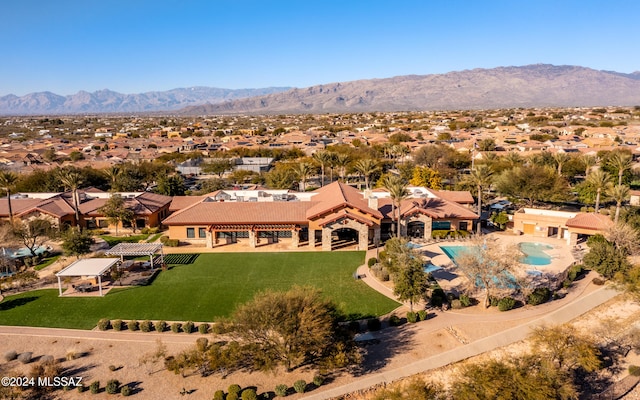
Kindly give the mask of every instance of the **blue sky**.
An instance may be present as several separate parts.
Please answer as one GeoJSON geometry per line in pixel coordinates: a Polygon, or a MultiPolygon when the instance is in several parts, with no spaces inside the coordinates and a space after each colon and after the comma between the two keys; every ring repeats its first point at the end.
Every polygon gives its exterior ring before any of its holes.
{"type": "Polygon", "coordinates": [[[317,84],[403,75],[443,73],[467,69],[542,63],[575,65],[627,73],[640,70],[640,22],[640,1],[508,0],[335,1],[219,0],[55,0],[10,0],[3,3],[0,16],[0,41],[3,55],[0,64],[0,95],[49,91],[64,95],[108,88],[125,94],[193,86],[208,86],[233,89],[278,86],[308,87],[317,84]]]}

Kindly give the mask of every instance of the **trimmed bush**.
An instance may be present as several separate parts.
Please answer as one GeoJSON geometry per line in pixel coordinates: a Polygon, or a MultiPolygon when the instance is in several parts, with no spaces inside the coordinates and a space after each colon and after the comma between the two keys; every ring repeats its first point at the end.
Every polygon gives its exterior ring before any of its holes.
{"type": "Polygon", "coordinates": [[[226,397],[226,400],[237,400],[239,399],[239,395],[236,393],[228,393],[226,397]]]}
{"type": "Polygon", "coordinates": [[[100,382],[96,380],[91,383],[89,387],[92,394],[98,394],[100,390],[100,382]]]}
{"type": "Polygon", "coordinates": [[[213,400],[225,400],[225,394],[223,390],[218,390],[214,393],[213,400]]]}
{"type": "Polygon", "coordinates": [[[289,388],[288,385],[284,384],[277,384],[274,390],[275,395],[279,397],[285,397],[289,388]]]}
{"type": "Polygon", "coordinates": [[[203,323],[198,326],[198,332],[201,334],[205,334],[209,333],[210,327],[208,323],[203,323]]]}
{"type": "Polygon", "coordinates": [[[190,321],[189,321],[185,323],[182,328],[184,332],[189,334],[193,332],[194,327],[194,323],[190,321]]]}
{"type": "Polygon", "coordinates": [[[377,318],[372,318],[367,320],[367,326],[369,331],[377,331],[381,329],[381,321],[377,318]]]}
{"type": "Polygon", "coordinates": [[[108,319],[100,319],[98,322],[97,326],[99,330],[104,331],[106,331],[110,326],[110,320],[108,319]]]}
{"type": "Polygon", "coordinates": [[[135,331],[139,330],[139,322],[136,320],[132,320],[127,323],[127,326],[130,331],[135,331]]]}
{"type": "Polygon", "coordinates": [[[454,309],[459,309],[463,308],[461,301],[459,299],[455,299],[451,301],[451,308],[454,309]]]}
{"type": "Polygon", "coordinates": [[[83,393],[86,389],[86,388],[83,383],[79,383],[81,384],[77,386],[77,389],[79,393],[83,393]]]}
{"type": "Polygon", "coordinates": [[[401,318],[394,314],[389,319],[389,325],[392,326],[397,326],[401,325],[401,318]]]}
{"type": "Polygon", "coordinates": [[[255,390],[256,389],[250,388],[243,390],[241,397],[242,400],[257,400],[257,394],[255,390]]]}
{"type": "Polygon", "coordinates": [[[501,299],[500,299],[498,303],[498,309],[501,311],[506,311],[510,310],[514,308],[516,304],[516,300],[510,297],[505,297],[501,299]]]}
{"type": "Polygon", "coordinates": [[[567,279],[571,281],[574,281],[578,277],[584,272],[584,265],[582,264],[578,264],[571,266],[567,272],[567,279]]]}
{"type": "Polygon", "coordinates": [[[119,319],[115,320],[114,319],[111,323],[112,329],[116,331],[121,331],[123,326],[123,321],[119,319]]]}
{"type": "Polygon", "coordinates": [[[417,321],[417,313],[409,311],[406,315],[407,321],[407,322],[412,323],[416,323],[417,321]]]}
{"type": "Polygon", "coordinates": [[[348,330],[353,333],[355,334],[360,333],[360,323],[357,321],[350,321],[348,324],[348,330]]]}
{"type": "Polygon", "coordinates": [[[117,379],[112,379],[108,381],[106,385],[105,390],[108,394],[117,394],[119,389],[120,383],[117,379]]]}
{"type": "Polygon", "coordinates": [[[425,310],[419,310],[417,314],[420,321],[425,321],[428,317],[428,312],[425,310]]]}
{"type": "Polygon", "coordinates": [[[320,375],[315,375],[313,379],[313,383],[316,387],[320,387],[324,382],[324,377],[320,375]]]}
{"type": "Polygon", "coordinates": [[[23,364],[27,364],[31,362],[32,360],[32,352],[25,352],[18,355],[17,359],[23,364]]]}
{"type": "Polygon", "coordinates": [[[306,381],[301,379],[302,380],[299,380],[295,381],[293,386],[296,393],[304,393],[306,389],[307,384],[306,381]]]}
{"type": "Polygon", "coordinates": [[[143,320],[145,321],[140,322],[139,326],[141,331],[144,332],[150,332],[152,329],[152,325],[151,321],[147,320],[143,320]]]}
{"type": "Polygon", "coordinates": [[[126,397],[130,396],[131,392],[131,390],[129,386],[128,385],[123,385],[120,391],[120,394],[125,397],[126,397]]]}
{"type": "Polygon", "coordinates": [[[157,332],[162,332],[166,331],[167,327],[167,323],[164,321],[159,321],[154,324],[154,327],[157,332]]]}
{"type": "Polygon", "coordinates": [[[631,365],[628,367],[628,371],[629,375],[634,376],[640,376],[640,367],[635,365],[631,365]]]}
{"type": "Polygon", "coordinates": [[[237,394],[236,395],[240,393],[242,388],[241,387],[241,386],[237,384],[233,384],[228,387],[227,391],[229,395],[233,394],[237,394]]]}
{"type": "Polygon", "coordinates": [[[430,300],[431,306],[436,307],[442,307],[443,304],[447,302],[447,297],[444,291],[439,287],[438,287],[434,289],[433,288],[430,300]]]}
{"type": "Polygon", "coordinates": [[[10,361],[14,360],[17,358],[18,354],[15,350],[13,350],[5,352],[4,357],[5,361],[9,362],[10,361]]]}
{"type": "Polygon", "coordinates": [[[196,340],[196,347],[200,352],[204,352],[207,350],[208,346],[208,339],[204,337],[201,337],[196,340]]]}
{"type": "Polygon", "coordinates": [[[182,324],[177,322],[171,324],[171,331],[175,333],[177,333],[181,332],[182,324]]]}
{"type": "Polygon", "coordinates": [[[40,363],[44,365],[53,365],[55,360],[53,356],[51,355],[44,355],[46,356],[42,356],[39,360],[40,363]]]}
{"type": "Polygon", "coordinates": [[[113,372],[117,370],[118,368],[114,365],[109,365],[109,367],[108,367],[111,372],[113,372]]]}
{"type": "Polygon", "coordinates": [[[499,303],[500,299],[496,297],[490,297],[490,306],[495,307],[497,307],[499,303]]]}
{"type": "Polygon", "coordinates": [[[534,306],[542,304],[548,301],[551,296],[551,292],[548,288],[544,287],[540,287],[535,289],[532,293],[527,296],[527,303],[534,306]]]}
{"type": "Polygon", "coordinates": [[[461,294],[459,299],[462,306],[464,307],[468,307],[472,305],[472,299],[466,294],[461,294]]]}
{"type": "Polygon", "coordinates": [[[604,285],[605,281],[604,279],[595,277],[592,281],[594,285],[596,285],[600,286],[604,285]]]}
{"type": "Polygon", "coordinates": [[[367,264],[369,268],[376,264],[377,263],[377,259],[374,257],[368,259],[367,264]]]}

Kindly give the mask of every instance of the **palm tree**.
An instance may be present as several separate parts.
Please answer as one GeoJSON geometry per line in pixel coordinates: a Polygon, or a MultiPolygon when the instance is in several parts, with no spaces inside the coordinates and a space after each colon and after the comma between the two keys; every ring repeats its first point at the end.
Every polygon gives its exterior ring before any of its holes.
{"type": "Polygon", "coordinates": [[[315,152],[312,156],[313,160],[320,166],[321,172],[321,187],[325,186],[324,185],[325,169],[331,162],[332,156],[330,152],[322,150],[315,152]]]}
{"type": "Polygon", "coordinates": [[[609,165],[617,171],[618,175],[618,185],[622,185],[622,180],[624,173],[628,170],[630,170],[633,164],[631,156],[629,154],[620,152],[616,152],[608,161],[609,165]]]}
{"type": "Polygon", "coordinates": [[[608,173],[600,169],[598,169],[590,174],[587,178],[587,182],[596,190],[595,213],[599,212],[600,199],[602,192],[608,192],[611,186],[610,177],[608,173]]]}
{"type": "Polygon", "coordinates": [[[593,167],[598,164],[598,160],[595,156],[587,154],[584,154],[580,156],[580,160],[584,166],[585,168],[585,176],[586,178],[589,174],[592,168],[593,167]]]}
{"type": "Polygon", "coordinates": [[[617,225],[619,218],[622,203],[629,197],[630,188],[626,186],[622,185],[616,185],[611,189],[610,194],[612,198],[616,201],[616,210],[614,219],[614,223],[617,225]]]}
{"type": "Polygon", "coordinates": [[[343,183],[345,181],[346,169],[351,160],[348,154],[338,153],[335,159],[334,165],[339,168],[340,179],[343,183]]]}
{"type": "Polygon", "coordinates": [[[482,233],[481,232],[482,204],[482,197],[484,189],[491,185],[493,178],[493,172],[491,168],[486,165],[482,164],[476,166],[471,172],[469,179],[472,185],[477,187],[477,191],[478,213],[479,219],[477,229],[478,234],[482,233]]]}
{"type": "Polygon", "coordinates": [[[314,166],[307,162],[303,162],[299,163],[293,165],[292,171],[294,175],[299,181],[300,190],[304,192],[306,189],[306,183],[310,175],[314,173],[314,166]]]}
{"type": "Polygon", "coordinates": [[[524,161],[521,155],[515,152],[509,152],[503,157],[504,161],[506,161],[510,168],[513,168],[522,165],[524,161]]]}
{"type": "Polygon", "coordinates": [[[565,164],[570,160],[570,156],[569,155],[565,153],[558,152],[553,154],[553,159],[557,165],[557,172],[559,176],[562,175],[562,169],[565,164]]]}
{"type": "Polygon", "coordinates": [[[13,224],[13,214],[11,200],[11,190],[14,185],[17,181],[18,177],[15,173],[7,171],[0,171],[0,188],[6,192],[8,205],[9,216],[11,224],[13,224]]]}
{"type": "Polygon", "coordinates": [[[367,158],[368,159],[361,159],[357,161],[354,165],[354,169],[364,177],[365,183],[365,189],[369,190],[370,177],[380,169],[379,165],[376,160],[371,159],[367,158]]]}
{"type": "Polygon", "coordinates": [[[74,206],[76,226],[81,230],[80,220],[79,199],[78,189],[83,182],[83,178],[81,173],[75,169],[64,169],[60,170],[59,177],[64,187],[72,192],[74,206]]]}
{"type": "Polygon", "coordinates": [[[115,192],[118,186],[117,182],[120,177],[122,173],[122,168],[116,165],[114,165],[104,170],[104,173],[110,183],[110,190],[111,192],[115,192]]]}
{"type": "Polygon", "coordinates": [[[397,227],[396,232],[398,237],[400,237],[400,227],[401,223],[400,212],[400,205],[402,200],[408,197],[407,185],[399,176],[393,175],[386,175],[383,179],[383,187],[388,190],[392,201],[392,221],[395,217],[395,211],[396,207],[398,210],[397,227]]]}

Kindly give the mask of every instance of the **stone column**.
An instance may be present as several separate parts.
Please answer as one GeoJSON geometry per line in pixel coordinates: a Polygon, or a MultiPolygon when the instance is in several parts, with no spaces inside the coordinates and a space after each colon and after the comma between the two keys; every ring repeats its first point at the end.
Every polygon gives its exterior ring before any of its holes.
{"type": "Polygon", "coordinates": [[[292,237],[291,248],[295,249],[298,248],[300,239],[299,234],[299,230],[295,228],[291,230],[292,237]]]}
{"type": "Polygon", "coordinates": [[[315,249],[315,230],[311,229],[308,229],[308,246],[311,250],[315,249]]]}
{"type": "Polygon", "coordinates": [[[365,252],[368,248],[368,228],[366,225],[362,224],[358,231],[359,231],[359,237],[358,250],[365,250],[365,252]]]}
{"type": "Polygon", "coordinates": [[[324,227],[322,229],[322,250],[325,251],[331,251],[331,235],[332,231],[330,228],[324,227]]]}
{"type": "Polygon", "coordinates": [[[252,230],[250,230],[249,232],[248,230],[249,236],[249,246],[252,248],[256,248],[257,246],[257,232],[252,230]]]}
{"type": "Polygon", "coordinates": [[[212,248],[213,246],[213,234],[212,232],[207,230],[205,240],[207,249],[208,248],[212,248]]]}
{"type": "Polygon", "coordinates": [[[573,246],[577,245],[578,235],[577,233],[572,233],[574,232],[570,233],[569,242],[568,244],[571,246],[573,246]]]}
{"type": "Polygon", "coordinates": [[[432,230],[432,219],[428,217],[423,221],[424,223],[424,239],[429,239],[431,238],[432,230]]]}

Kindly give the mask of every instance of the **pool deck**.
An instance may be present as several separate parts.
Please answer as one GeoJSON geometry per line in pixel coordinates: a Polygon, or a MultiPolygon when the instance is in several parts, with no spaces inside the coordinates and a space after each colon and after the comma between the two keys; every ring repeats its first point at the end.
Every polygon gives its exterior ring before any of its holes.
{"type": "MultiPolygon", "coordinates": [[[[547,265],[532,265],[522,264],[522,273],[524,274],[528,271],[538,271],[544,274],[549,274],[553,275],[560,274],[577,261],[573,254],[572,248],[567,243],[565,239],[535,237],[522,235],[517,235],[501,232],[486,234],[487,237],[496,238],[501,245],[506,246],[517,244],[524,242],[543,243],[552,246],[553,249],[544,251],[551,257],[551,263],[547,265]]],[[[418,249],[422,254],[431,259],[431,263],[443,269],[433,273],[433,275],[438,281],[440,285],[445,291],[461,287],[466,283],[466,278],[459,276],[456,272],[456,267],[451,260],[443,251],[439,246],[462,246],[469,245],[470,241],[447,241],[436,243],[427,244],[418,249]]]]}

